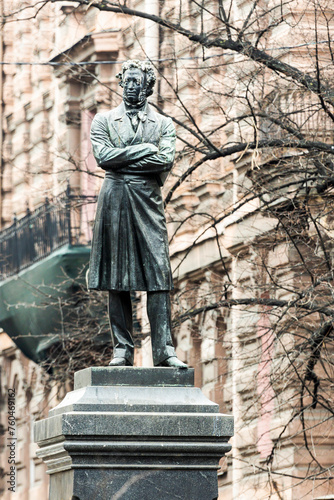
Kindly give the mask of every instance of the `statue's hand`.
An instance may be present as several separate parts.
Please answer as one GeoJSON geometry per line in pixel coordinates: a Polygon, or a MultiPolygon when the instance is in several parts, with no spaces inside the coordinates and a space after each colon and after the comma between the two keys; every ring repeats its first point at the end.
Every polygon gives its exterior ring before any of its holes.
{"type": "Polygon", "coordinates": [[[143,150],[143,154],[146,150],[147,151],[146,155],[156,154],[159,150],[159,148],[153,144],[147,143],[143,143],[140,145],[137,146],[142,146],[143,150]]]}
{"type": "Polygon", "coordinates": [[[129,153],[126,156],[125,160],[119,163],[113,165],[112,170],[120,170],[134,164],[142,159],[147,158],[155,154],[159,151],[158,147],[152,144],[148,143],[143,143],[127,147],[129,153]]]}
{"type": "Polygon", "coordinates": [[[130,145],[123,148],[104,148],[100,154],[100,159],[99,163],[100,167],[106,170],[120,170],[143,159],[146,159],[154,155],[156,155],[159,150],[157,146],[149,143],[140,143],[142,144],[130,145]]]}

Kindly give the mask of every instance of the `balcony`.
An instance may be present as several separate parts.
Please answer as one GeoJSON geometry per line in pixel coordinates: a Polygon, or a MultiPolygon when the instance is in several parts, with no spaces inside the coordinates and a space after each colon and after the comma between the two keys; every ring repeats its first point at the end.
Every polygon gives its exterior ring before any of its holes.
{"type": "Polygon", "coordinates": [[[61,335],[66,335],[71,332],[64,332],[64,317],[69,325],[71,311],[67,305],[68,299],[83,284],[89,260],[91,231],[91,222],[94,211],[95,197],[75,196],[68,191],[52,203],[47,200],[44,204],[33,212],[28,211],[26,216],[19,220],[15,219],[13,224],[0,233],[0,327],[7,333],[26,356],[36,362],[43,360],[46,349],[59,340],[61,335]]]}

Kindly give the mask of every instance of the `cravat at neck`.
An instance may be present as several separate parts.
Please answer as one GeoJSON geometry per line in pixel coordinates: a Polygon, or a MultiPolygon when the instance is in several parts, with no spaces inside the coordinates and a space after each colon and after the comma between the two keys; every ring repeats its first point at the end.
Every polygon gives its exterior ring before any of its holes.
{"type": "Polygon", "coordinates": [[[147,113],[144,111],[140,110],[136,109],[138,110],[128,110],[126,113],[130,120],[133,128],[136,131],[138,127],[139,121],[144,122],[145,122],[147,118],[147,113]]]}

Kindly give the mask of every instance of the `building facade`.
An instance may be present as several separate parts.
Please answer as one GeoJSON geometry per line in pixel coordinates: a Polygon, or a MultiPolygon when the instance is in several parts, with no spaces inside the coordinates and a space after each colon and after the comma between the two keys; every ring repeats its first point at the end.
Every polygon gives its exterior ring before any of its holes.
{"type": "MultiPolygon", "coordinates": [[[[333,499],[331,448],[333,444],[333,353],[331,339],[333,232],[331,153],[333,134],[331,109],[324,91],[314,92],[310,82],[303,86],[302,74],[307,72],[321,88],[327,86],[332,73],[331,6],[325,2],[268,2],[259,6],[248,1],[232,1],[228,11],[214,2],[132,1],[132,8],[162,17],[166,25],[181,26],[188,33],[206,33],[209,43],[200,43],[176,29],[166,29],[147,19],[96,8],[88,2],[47,2],[42,9],[27,2],[2,0],[2,70],[0,82],[2,134],[0,138],[1,162],[0,218],[1,274],[0,346],[1,364],[1,494],[4,500],[47,498],[47,478],[43,464],[36,457],[32,434],[33,421],[46,415],[71,387],[74,368],[80,367],[82,344],[76,342],[84,329],[96,332],[96,363],[108,363],[106,316],[101,295],[88,296],[84,285],[97,195],[105,174],[95,163],[89,142],[90,124],[95,114],[119,105],[122,92],[115,77],[126,58],[151,59],[159,75],[151,104],[174,119],[177,131],[176,163],[164,186],[174,284],[174,334],[178,357],[195,368],[195,384],[226,413],[234,413],[236,428],[232,452],[222,462],[218,472],[220,499],[333,499]],[[16,492],[8,490],[8,396],[11,389],[16,393],[16,492]],[[232,44],[222,53],[217,38],[234,40],[236,32],[240,40],[276,58],[277,65],[232,44]]],[[[152,364],[144,294],[138,294],[135,299],[138,347],[136,365],[152,364]]]]}

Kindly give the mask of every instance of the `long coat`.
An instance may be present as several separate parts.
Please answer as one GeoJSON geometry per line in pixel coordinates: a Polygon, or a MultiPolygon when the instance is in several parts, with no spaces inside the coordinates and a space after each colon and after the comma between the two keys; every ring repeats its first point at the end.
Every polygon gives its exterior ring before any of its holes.
{"type": "Polygon", "coordinates": [[[89,289],[127,291],[132,290],[160,291],[173,289],[169,257],[167,229],[160,188],[173,164],[175,152],[175,129],[171,119],[158,114],[148,104],[142,114],[136,132],[133,128],[123,102],[120,106],[106,113],[97,114],[93,121],[91,131],[91,140],[96,161],[107,172],[99,196],[93,234],[88,285],[89,289]]]}

